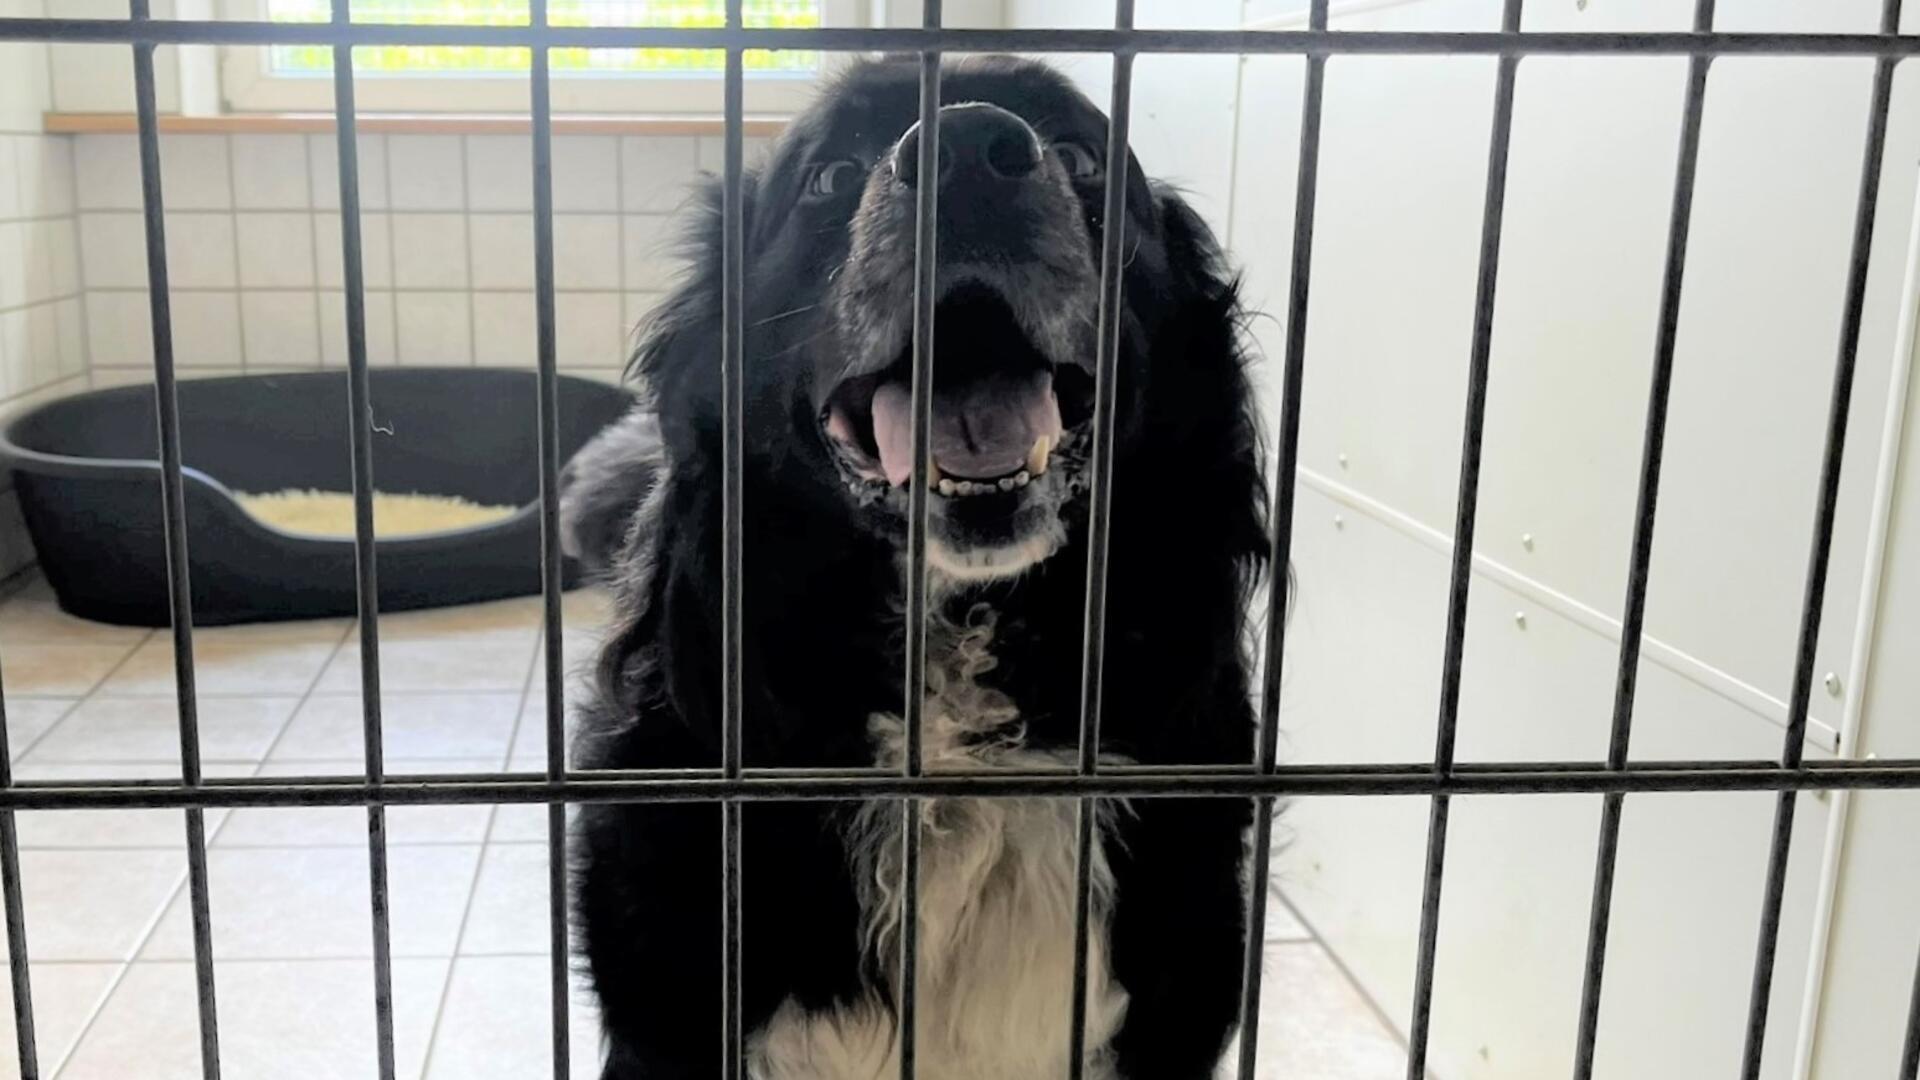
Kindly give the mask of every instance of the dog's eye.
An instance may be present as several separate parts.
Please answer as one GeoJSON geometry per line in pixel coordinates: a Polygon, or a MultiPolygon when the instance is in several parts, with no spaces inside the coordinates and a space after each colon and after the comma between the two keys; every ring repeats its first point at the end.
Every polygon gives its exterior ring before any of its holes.
{"type": "Polygon", "coordinates": [[[1061,161],[1069,177],[1076,181],[1094,180],[1102,174],[1102,163],[1090,148],[1078,142],[1063,141],[1053,143],[1051,149],[1061,161]]]}
{"type": "Polygon", "coordinates": [[[808,198],[817,200],[831,198],[851,192],[857,185],[862,169],[858,162],[844,159],[811,165],[805,177],[805,193],[808,198]]]}

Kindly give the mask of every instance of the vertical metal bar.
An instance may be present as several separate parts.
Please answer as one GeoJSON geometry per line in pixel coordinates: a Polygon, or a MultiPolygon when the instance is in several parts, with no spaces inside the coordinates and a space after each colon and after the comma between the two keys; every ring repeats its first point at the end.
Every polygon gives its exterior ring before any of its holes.
{"type": "MultiPolygon", "coordinates": [[[[13,810],[0,811],[0,893],[4,894],[5,927],[8,937],[10,974],[20,1080],[38,1080],[39,1075],[24,908],[21,889],[16,820],[13,810]]],[[[12,787],[11,746],[7,723],[3,678],[0,678],[0,790],[12,787]]]]}
{"type": "MultiPolygon", "coordinates": [[[[1877,206],[1896,58],[1882,56],[1875,64],[1840,335],[1797,647],[1797,652],[1781,766],[1792,769],[1801,767],[1831,550],[1877,206]]],[[[1742,1080],[1758,1080],[1761,1071],[1797,794],[1784,791],[1777,798],[1750,998],[1741,1072],[1742,1080]]],[[[1897,35],[1902,0],[1883,0],[1879,33],[1897,35]]]]}
{"type": "MultiPolygon", "coordinates": [[[[1272,554],[1256,768],[1269,775],[1276,766],[1281,682],[1286,626],[1287,588],[1296,492],[1296,477],[1322,114],[1327,53],[1317,52],[1306,56],[1296,187],[1274,514],[1271,543],[1272,554]]],[[[1258,1045],[1258,1030],[1271,859],[1274,798],[1255,799],[1253,871],[1249,878],[1249,914],[1243,966],[1238,1075],[1241,1080],[1255,1080],[1258,1045]]],[[[1327,29],[1329,0],[1312,0],[1308,28],[1319,32],[1327,29]]]]}
{"type": "MultiPolygon", "coordinates": [[[[559,538],[559,481],[560,459],[554,247],[550,52],[544,44],[531,48],[530,84],[531,106],[539,453],[541,505],[541,564],[543,615],[544,698],[548,780],[563,781],[566,767],[562,593],[562,554],[559,538]]],[[[552,1069],[555,1080],[568,1080],[571,1057],[566,803],[554,802],[547,806],[550,987],[552,1069]]],[[[547,0],[531,0],[529,15],[535,29],[547,26],[547,0]]]]}
{"type": "MultiPolygon", "coordinates": [[[[1654,358],[1644,432],[1641,471],[1616,680],[1616,689],[1607,762],[1610,769],[1621,770],[1627,765],[1650,572],[1655,521],[1705,99],[1711,56],[1701,54],[1690,57],[1672,201],[1654,358]]],[[[1574,1080],[1591,1080],[1597,1043],[1597,1029],[1624,799],[1619,793],[1604,796],[1590,911],[1589,930],[1575,1050],[1574,1080]]],[[[1702,33],[1711,31],[1715,0],[1696,0],[1693,30],[1702,33]]]]}
{"type": "MultiPolygon", "coordinates": [[[[1092,776],[1098,769],[1104,661],[1106,594],[1110,533],[1121,292],[1124,269],[1122,258],[1126,223],[1133,52],[1114,52],[1106,156],[1091,479],[1078,772],[1092,776]]],[[[1074,948],[1069,1023],[1068,1080],[1080,1080],[1084,1073],[1090,913],[1097,805],[1092,797],[1084,797],[1078,802],[1074,948]]],[[[1116,0],[1114,26],[1123,32],[1133,29],[1134,0],[1116,0]]]]}
{"type": "MultiPolygon", "coordinates": [[[[1434,770],[1441,777],[1452,774],[1453,766],[1481,463],[1497,280],[1518,55],[1499,58],[1493,105],[1464,433],[1461,455],[1434,770]]],[[[1425,1076],[1450,799],[1448,795],[1435,795],[1431,804],[1412,1014],[1409,1029],[1408,1079],[1421,1080],[1425,1076]]],[[[1522,0],[1504,0],[1501,32],[1519,33],[1522,0]]]]}
{"type": "MultiPolygon", "coordinates": [[[[923,733],[925,694],[927,575],[926,546],[935,311],[937,303],[937,217],[941,60],[939,52],[928,49],[920,54],[920,108],[917,153],[916,220],[911,433],[913,461],[909,479],[909,516],[907,574],[907,628],[904,719],[907,741],[904,775],[917,778],[923,771],[923,733]]],[[[899,1076],[904,1080],[914,1077],[917,1057],[917,952],[921,803],[917,798],[902,799],[902,861],[898,1011],[899,1076]]],[[[942,21],[942,0],[923,0],[923,29],[938,29],[942,21]]]]}
{"type": "MultiPolygon", "coordinates": [[[[337,152],[340,189],[343,283],[346,302],[350,447],[355,523],[355,556],[365,771],[369,783],[379,785],[384,779],[383,724],[379,657],[377,564],[373,510],[372,403],[366,344],[363,255],[360,221],[354,75],[352,46],[343,44],[333,49],[337,152]]],[[[367,807],[377,1058],[380,1080],[393,1080],[395,1073],[388,868],[385,807],[376,803],[367,807]]],[[[332,0],[332,22],[342,26],[351,24],[349,0],[332,0]]]]}
{"type": "MultiPolygon", "coordinates": [[[[740,777],[743,734],[743,474],[744,374],[743,370],[744,298],[743,106],[742,0],[726,0],[726,27],[730,31],[724,71],[724,164],[722,182],[722,319],[723,447],[722,772],[729,780],[740,777]]],[[[723,1080],[745,1080],[744,1035],[741,1008],[742,926],[741,805],[736,799],[722,802],[723,884],[723,1080]]]]}
{"type": "Polygon", "coordinates": [[[1917,957],[1900,1068],[1896,1073],[1896,1080],[1920,1080],[1920,957],[1917,957]]]}
{"type": "MultiPolygon", "coordinates": [[[[132,46],[135,99],[154,356],[157,426],[160,446],[163,525],[166,552],[183,783],[196,786],[202,782],[192,635],[192,614],[180,428],[174,360],[155,85],[153,44],[137,43],[132,46]]],[[[194,944],[202,1072],[205,1080],[218,1080],[220,1073],[204,814],[200,807],[185,810],[191,920],[194,944]]],[[[130,19],[136,23],[150,20],[149,0],[129,0],[130,19]]]]}

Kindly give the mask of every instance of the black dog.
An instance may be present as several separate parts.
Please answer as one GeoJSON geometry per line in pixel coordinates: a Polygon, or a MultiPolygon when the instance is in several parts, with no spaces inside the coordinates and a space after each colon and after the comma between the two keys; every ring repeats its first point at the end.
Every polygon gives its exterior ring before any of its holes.
{"type": "MultiPolygon", "coordinates": [[[[1106,118],[1060,76],[1037,64],[994,58],[953,63],[944,73],[939,176],[917,176],[917,64],[892,59],[862,63],[792,125],[764,167],[746,174],[744,763],[749,767],[899,767],[902,754],[903,598],[915,185],[941,184],[929,550],[932,578],[925,758],[929,771],[1071,765],[1076,759],[1085,596],[1087,492],[1106,118]]],[[[1245,763],[1253,746],[1244,607],[1268,551],[1259,443],[1241,351],[1236,288],[1207,229],[1177,197],[1129,165],[1102,753],[1115,763],[1245,763]]],[[[649,401],[570,464],[567,503],[574,550],[609,567],[618,601],[577,748],[585,768],[716,767],[722,670],[719,185],[708,183],[688,277],[655,317],[635,359],[649,401]]],[[[947,799],[927,804],[920,879],[918,993],[919,1075],[934,1080],[1050,1080],[1065,1075],[1072,969],[1076,818],[1072,800],[947,799]]],[[[743,1009],[751,1076],[760,1080],[877,1080],[894,1075],[900,821],[897,803],[750,803],[743,811],[743,1009]]],[[[1086,1076],[1100,1080],[1198,1080],[1211,1075],[1235,1024],[1244,931],[1243,837],[1252,813],[1239,799],[1145,799],[1100,804],[1089,972],[1086,1076]]],[[[580,818],[575,892],[582,949],[603,1009],[610,1080],[711,1080],[721,1055],[721,815],[713,804],[591,805],[580,818]]]]}

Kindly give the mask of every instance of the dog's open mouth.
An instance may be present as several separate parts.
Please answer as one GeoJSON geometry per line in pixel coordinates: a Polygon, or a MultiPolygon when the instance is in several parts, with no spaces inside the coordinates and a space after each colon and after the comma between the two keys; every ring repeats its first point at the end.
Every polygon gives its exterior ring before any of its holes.
{"type": "MultiPolygon", "coordinates": [[[[965,284],[954,287],[938,304],[935,319],[935,364],[928,483],[936,494],[952,499],[1017,492],[1046,475],[1058,449],[1092,414],[1092,378],[1079,363],[1057,364],[1033,345],[1002,296],[984,285],[965,284]]],[[[840,464],[857,484],[894,488],[905,486],[912,472],[911,345],[909,341],[885,370],[844,379],[828,395],[820,418],[840,464]]]]}

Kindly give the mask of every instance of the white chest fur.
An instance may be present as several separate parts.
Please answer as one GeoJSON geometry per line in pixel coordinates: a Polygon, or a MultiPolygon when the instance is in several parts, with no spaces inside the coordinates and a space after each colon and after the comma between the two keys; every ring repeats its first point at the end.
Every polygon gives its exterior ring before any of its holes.
{"type": "MultiPolygon", "coordinates": [[[[1073,961],[1077,823],[1075,803],[1061,799],[945,799],[922,802],[916,1013],[918,1076],[930,1080],[1055,1080],[1066,1072],[1073,961]]],[[[1026,749],[1012,702],[975,681],[993,665],[991,614],[977,613],[967,627],[930,628],[929,654],[942,659],[929,671],[922,758],[927,771],[1071,764],[1063,755],[1026,749]]],[[[830,1012],[807,1012],[788,1001],[753,1041],[751,1069],[754,1080],[885,1080],[898,1075],[895,1016],[876,996],[830,1012]]],[[[901,821],[894,805],[874,802],[858,812],[846,838],[863,914],[863,947],[883,971],[897,972],[901,821]]],[[[1096,842],[1089,936],[1086,1043],[1088,1080],[1115,1080],[1106,1049],[1126,1009],[1126,994],[1109,975],[1106,933],[1113,881],[1096,842]]],[[[897,768],[904,754],[901,718],[885,714],[872,719],[878,764],[897,768]]]]}

